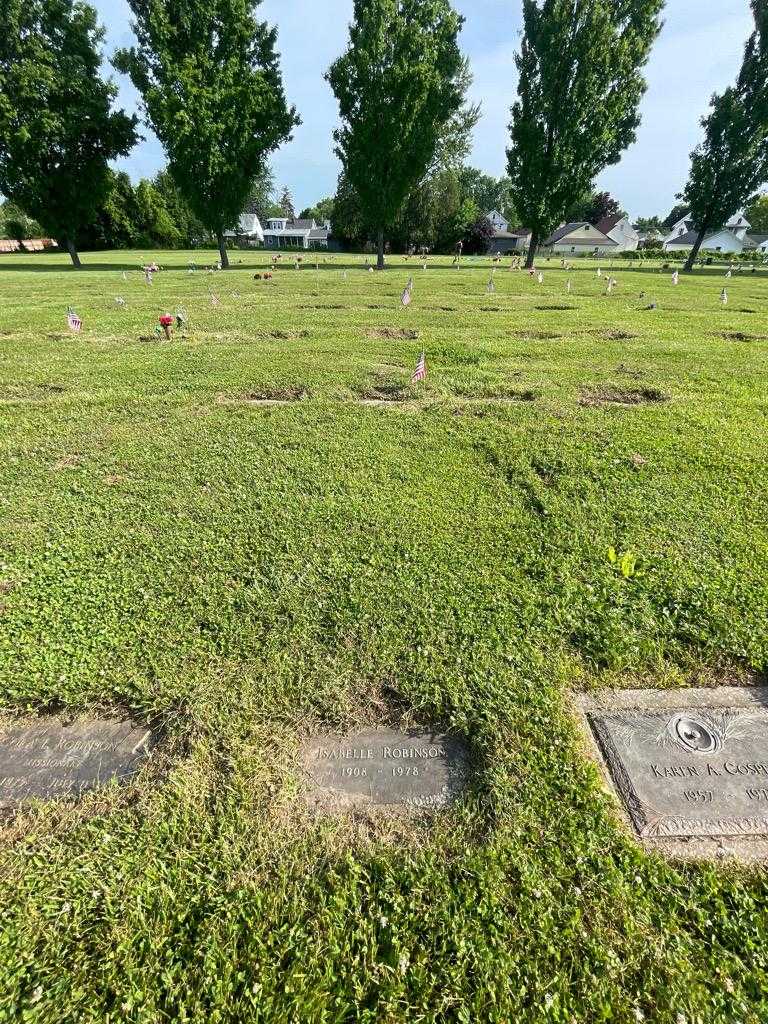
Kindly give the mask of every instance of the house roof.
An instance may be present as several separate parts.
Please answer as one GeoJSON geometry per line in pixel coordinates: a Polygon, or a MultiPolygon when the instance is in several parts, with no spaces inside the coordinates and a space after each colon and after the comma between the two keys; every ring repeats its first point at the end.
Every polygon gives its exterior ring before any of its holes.
{"type": "Polygon", "coordinates": [[[698,232],[690,230],[682,234],[673,237],[669,239],[667,244],[674,244],[693,245],[698,237],[698,232]]]}
{"type": "Polygon", "coordinates": [[[605,241],[597,244],[605,244],[616,245],[617,243],[606,235],[598,228],[586,222],[572,222],[558,227],[543,244],[549,246],[554,244],[578,230],[585,228],[591,228],[598,231],[604,235],[605,241]]]}
{"type": "Polygon", "coordinates": [[[600,219],[595,226],[597,229],[607,235],[618,224],[624,219],[624,215],[621,214],[617,214],[600,219]]]}
{"type": "Polygon", "coordinates": [[[768,240],[768,234],[764,233],[756,233],[752,232],[746,236],[745,241],[759,247],[768,240]]]}
{"type": "Polygon", "coordinates": [[[326,227],[322,226],[311,229],[309,239],[327,239],[329,236],[329,231],[326,227]]]}
{"type": "Polygon", "coordinates": [[[529,237],[531,233],[530,229],[521,228],[517,228],[505,231],[499,230],[494,230],[493,237],[498,239],[507,238],[522,238],[529,237]]]}

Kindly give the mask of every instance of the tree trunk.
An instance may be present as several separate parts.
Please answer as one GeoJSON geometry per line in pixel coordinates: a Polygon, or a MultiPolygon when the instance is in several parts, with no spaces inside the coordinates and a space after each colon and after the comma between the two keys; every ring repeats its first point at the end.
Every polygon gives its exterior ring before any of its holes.
{"type": "Polygon", "coordinates": [[[218,246],[219,250],[222,269],[229,269],[229,263],[228,252],[226,247],[226,243],[223,232],[219,231],[217,235],[218,246]]]}
{"type": "Polygon", "coordinates": [[[692,272],[694,264],[700,250],[707,231],[706,226],[699,231],[695,244],[691,250],[684,266],[684,272],[692,272]]]}
{"type": "Polygon", "coordinates": [[[74,241],[68,237],[65,240],[65,246],[71,258],[72,263],[75,269],[81,269],[82,265],[74,241]]]}
{"type": "Polygon", "coordinates": [[[381,228],[378,233],[377,266],[377,270],[382,270],[385,268],[384,249],[384,232],[381,228]]]}
{"type": "Polygon", "coordinates": [[[525,265],[526,269],[531,269],[534,265],[535,258],[539,242],[539,235],[537,231],[532,231],[530,244],[525,265]]]}

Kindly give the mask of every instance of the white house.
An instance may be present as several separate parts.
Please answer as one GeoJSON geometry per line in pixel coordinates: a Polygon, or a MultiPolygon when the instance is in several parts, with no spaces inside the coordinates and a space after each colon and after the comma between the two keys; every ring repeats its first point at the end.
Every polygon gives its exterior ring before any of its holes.
{"type": "MultiPolygon", "coordinates": [[[[743,252],[749,243],[747,232],[751,226],[743,215],[737,214],[722,227],[713,230],[705,235],[701,248],[725,253],[736,254],[743,252]]],[[[695,243],[698,235],[693,220],[686,214],[672,228],[664,243],[664,250],[673,252],[690,250],[695,243]]]]}
{"type": "Polygon", "coordinates": [[[225,232],[225,237],[230,239],[234,238],[248,245],[254,246],[264,242],[264,233],[258,217],[255,212],[244,212],[240,217],[237,227],[233,230],[229,230],[225,232]]]}
{"type": "Polygon", "coordinates": [[[620,251],[619,244],[614,238],[610,237],[597,227],[587,222],[574,222],[559,226],[542,244],[557,253],[567,253],[575,255],[591,253],[608,254],[620,251]]]}
{"type": "Polygon", "coordinates": [[[630,222],[628,217],[624,215],[614,215],[603,219],[597,223],[596,228],[618,244],[616,251],[637,251],[640,241],[640,235],[630,222]]]}
{"type": "Polygon", "coordinates": [[[508,232],[509,228],[509,222],[502,214],[495,210],[494,210],[487,214],[487,218],[496,232],[508,232]]]}
{"type": "Polygon", "coordinates": [[[306,249],[320,247],[327,247],[331,229],[329,220],[320,225],[313,219],[303,219],[283,217],[277,217],[268,219],[264,233],[264,245],[268,248],[293,248],[306,249]]]}

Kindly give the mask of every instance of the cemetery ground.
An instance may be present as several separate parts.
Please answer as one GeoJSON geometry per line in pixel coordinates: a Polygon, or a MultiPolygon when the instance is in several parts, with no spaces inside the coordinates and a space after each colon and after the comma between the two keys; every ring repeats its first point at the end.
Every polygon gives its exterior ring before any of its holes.
{"type": "Polygon", "coordinates": [[[601,688],[755,685],[768,663],[767,389],[768,275],[709,268],[672,284],[671,270],[614,262],[612,295],[591,262],[539,261],[544,283],[502,265],[489,293],[490,261],[392,261],[385,274],[367,273],[362,257],[285,259],[270,281],[266,254],[235,254],[231,272],[205,273],[211,254],[152,254],[163,267],[149,287],[138,267],[150,254],[86,254],[80,274],[59,257],[11,257],[0,265],[0,679],[4,714],[128,713],[159,731],[154,755],[131,781],[90,792],[77,804],[35,802],[0,820],[0,1021],[91,1023],[356,1022],[758,1024],[768,1018],[768,889],[764,867],[720,860],[674,859],[641,845],[622,821],[574,724],[570,693],[601,688]],[[464,739],[474,765],[469,785],[455,805],[434,815],[318,814],[302,797],[298,751],[305,736],[380,725],[433,728],[464,739]],[[167,341],[154,332],[160,315],[184,307],[187,324],[167,341]],[[422,348],[429,368],[425,383],[408,383],[422,348]],[[68,305],[83,319],[80,335],[67,330],[68,305]],[[400,304],[410,274],[413,303],[400,304]]]}

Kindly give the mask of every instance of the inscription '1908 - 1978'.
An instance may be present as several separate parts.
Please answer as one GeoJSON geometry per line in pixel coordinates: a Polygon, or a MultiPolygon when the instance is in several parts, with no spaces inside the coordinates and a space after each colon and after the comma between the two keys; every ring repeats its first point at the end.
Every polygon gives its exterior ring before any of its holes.
{"type": "Polygon", "coordinates": [[[371,730],[351,738],[331,737],[315,738],[308,743],[304,755],[304,763],[315,789],[327,795],[335,795],[345,802],[422,807],[442,807],[454,800],[466,781],[466,751],[460,741],[450,737],[411,733],[397,733],[390,730],[371,730]]]}

